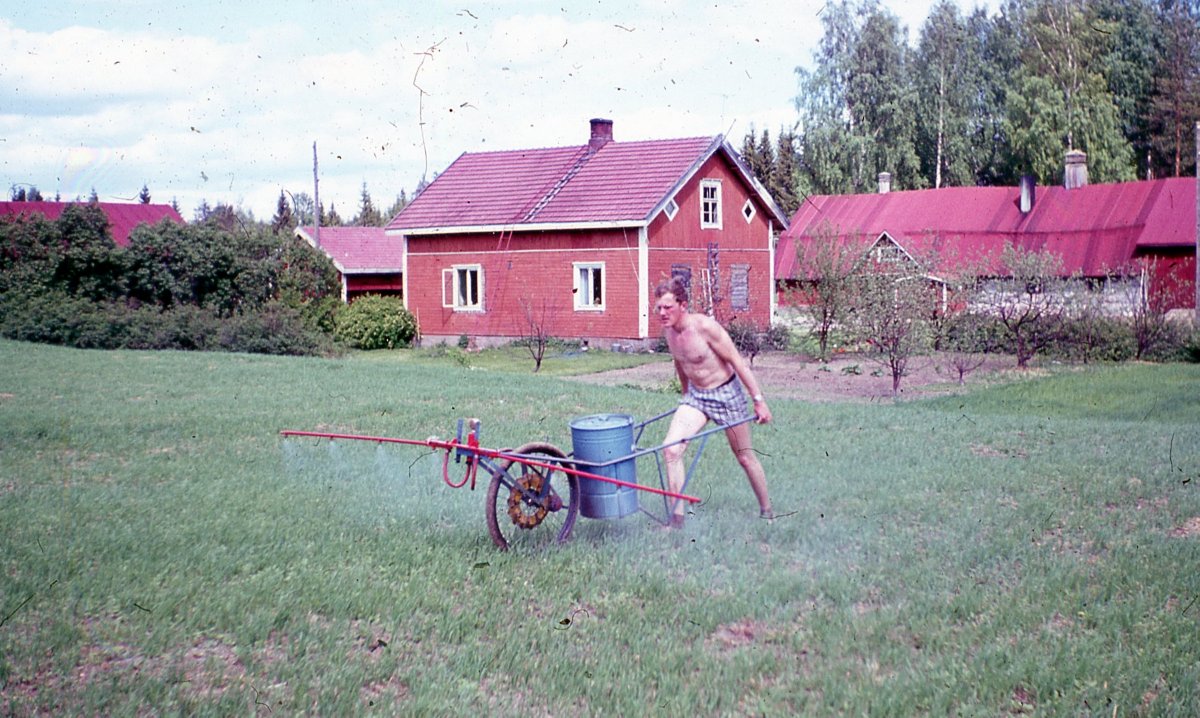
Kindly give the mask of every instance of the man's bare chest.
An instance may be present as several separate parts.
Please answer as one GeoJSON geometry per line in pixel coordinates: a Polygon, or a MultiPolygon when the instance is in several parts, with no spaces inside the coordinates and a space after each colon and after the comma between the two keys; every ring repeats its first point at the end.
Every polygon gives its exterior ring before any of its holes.
{"type": "Polygon", "coordinates": [[[713,352],[707,341],[696,331],[688,329],[676,333],[667,339],[673,357],[680,362],[691,365],[702,365],[713,360],[713,352]]]}

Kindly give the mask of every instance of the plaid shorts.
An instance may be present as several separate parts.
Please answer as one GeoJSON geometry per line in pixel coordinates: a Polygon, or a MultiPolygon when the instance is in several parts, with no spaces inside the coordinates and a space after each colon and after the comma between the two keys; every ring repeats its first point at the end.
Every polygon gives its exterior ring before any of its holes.
{"type": "Polygon", "coordinates": [[[746,396],[741,382],[734,373],[725,383],[710,389],[697,389],[689,386],[688,391],[681,398],[680,403],[696,408],[717,424],[723,426],[728,426],[752,417],[748,410],[746,396]]]}

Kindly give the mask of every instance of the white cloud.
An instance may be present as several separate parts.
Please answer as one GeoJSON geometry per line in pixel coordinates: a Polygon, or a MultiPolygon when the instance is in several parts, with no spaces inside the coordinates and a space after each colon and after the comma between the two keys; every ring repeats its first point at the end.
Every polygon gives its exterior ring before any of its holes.
{"type": "MultiPolygon", "coordinates": [[[[132,197],[146,182],[156,202],[177,199],[186,217],[203,198],[210,203],[241,201],[260,218],[270,217],[281,188],[312,193],[312,144],[318,142],[322,201],[348,219],[355,213],[364,180],[379,206],[444,168],[462,152],[583,143],[592,117],[613,119],[617,140],[727,134],[736,147],[750,127],[775,131],[794,122],[795,66],[808,64],[821,31],[822,0],[737,0],[699,5],[681,0],[630,0],[600,3],[540,2],[429,3],[400,8],[390,4],[334,5],[277,2],[163,5],[66,0],[35,15],[0,20],[0,165],[7,183],[32,183],[47,193],[132,197]]],[[[915,34],[931,0],[891,3],[915,34]]]]}

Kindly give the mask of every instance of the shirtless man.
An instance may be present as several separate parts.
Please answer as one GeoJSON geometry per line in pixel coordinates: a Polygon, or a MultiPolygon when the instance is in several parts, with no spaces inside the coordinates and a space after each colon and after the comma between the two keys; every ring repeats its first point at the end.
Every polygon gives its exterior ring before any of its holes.
{"type": "MultiPolygon", "coordinates": [[[[767,424],[772,417],[755,377],[724,328],[710,316],[689,312],[687,289],[679,278],[673,278],[659,284],[655,291],[655,305],[682,389],[682,399],[673,417],[664,442],[667,446],[664,451],[668,482],[672,492],[682,492],[686,473],[682,460],[688,442],[674,443],[700,432],[710,419],[723,427],[749,417],[743,385],[752,397],[756,423],[767,424]]],[[[768,519],[773,518],[764,471],[752,447],[749,423],[742,423],[725,431],[731,448],[744,471],[760,506],[760,517],[768,519]]],[[[681,528],[684,521],[684,501],[677,500],[669,520],[670,527],[681,528]]]]}

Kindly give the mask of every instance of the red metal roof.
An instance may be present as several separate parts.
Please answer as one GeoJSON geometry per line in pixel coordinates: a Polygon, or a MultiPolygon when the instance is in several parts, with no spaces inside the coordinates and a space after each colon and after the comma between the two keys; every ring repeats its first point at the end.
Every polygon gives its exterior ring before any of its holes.
{"type": "MultiPolygon", "coordinates": [[[[355,227],[321,227],[319,248],[331,258],[338,270],[344,274],[393,273],[403,271],[403,242],[401,238],[388,236],[382,227],[355,227]]],[[[296,234],[315,246],[315,227],[297,227],[296,234]]]]}
{"type": "Polygon", "coordinates": [[[796,244],[810,241],[825,227],[846,241],[861,244],[864,250],[884,233],[913,254],[919,254],[937,244],[951,248],[956,256],[968,259],[998,255],[1006,242],[1032,250],[1048,248],[1062,255],[1064,275],[1080,272],[1087,276],[1100,276],[1127,264],[1137,251],[1152,247],[1196,247],[1196,179],[1175,178],[1149,181],[1091,185],[1071,190],[1060,187],[1037,187],[1031,212],[1021,213],[1019,187],[963,187],[870,194],[813,196],[806,199],[781,237],[776,256],[776,277],[794,279],[796,272],[796,244]]]}
{"type": "MultiPolygon", "coordinates": [[[[97,202],[97,206],[106,214],[110,225],[110,233],[117,246],[128,246],[129,236],[133,229],[142,224],[156,224],[165,218],[182,225],[185,221],[172,206],[159,204],[123,203],[97,202]]],[[[0,202],[0,217],[12,217],[40,215],[51,221],[56,220],[68,205],[87,203],[39,201],[41,202],[0,202]]]]}
{"type": "MultiPolygon", "coordinates": [[[[624,142],[609,141],[592,152],[589,145],[465,154],[460,156],[388,224],[387,231],[501,228],[523,225],[608,223],[634,225],[648,222],[674,192],[714,153],[724,150],[751,181],[722,136],[624,142]]],[[[777,213],[781,226],[787,222],[768,195],[763,200],[777,213]]]]}

